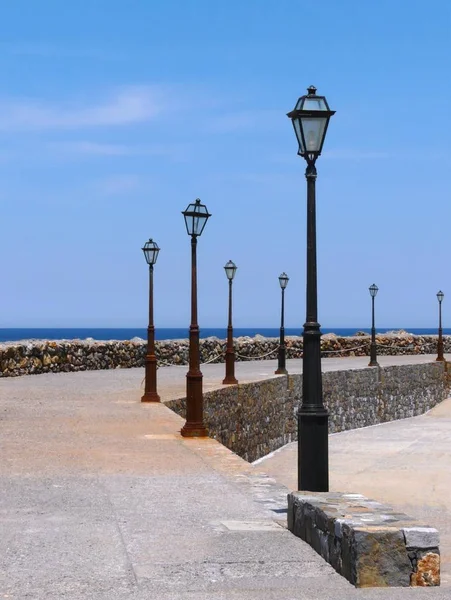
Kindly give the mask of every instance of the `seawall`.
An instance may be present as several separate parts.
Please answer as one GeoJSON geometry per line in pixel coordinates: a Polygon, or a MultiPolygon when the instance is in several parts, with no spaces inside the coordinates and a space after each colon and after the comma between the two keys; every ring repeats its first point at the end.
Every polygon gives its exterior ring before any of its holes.
{"type": "MultiPolygon", "coordinates": [[[[0,344],[0,376],[6,377],[53,372],[68,372],[88,370],[139,367],[144,366],[146,350],[146,341],[139,339],[124,341],[97,341],[89,340],[53,341],[29,341],[0,344]]],[[[377,335],[378,355],[405,355],[434,353],[437,345],[437,336],[416,336],[406,333],[377,335]]],[[[322,357],[369,356],[370,339],[368,335],[348,337],[339,337],[333,334],[327,334],[322,337],[322,357]]],[[[260,360],[276,358],[279,341],[277,338],[267,338],[257,336],[253,338],[244,337],[235,339],[236,360],[260,360]]],[[[156,355],[160,366],[188,364],[188,339],[182,340],[168,340],[156,342],[156,355]]],[[[201,362],[224,362],[225,348],[225,341],[217,338],[207,338],[200,341],[201,362]]],[[[286,342],[286,358],[301,358],[303,349],[303,337],[287,337],[286,342]]],[[[444,336],[445,352],[451,352],[451,336],[444,336]]]]}

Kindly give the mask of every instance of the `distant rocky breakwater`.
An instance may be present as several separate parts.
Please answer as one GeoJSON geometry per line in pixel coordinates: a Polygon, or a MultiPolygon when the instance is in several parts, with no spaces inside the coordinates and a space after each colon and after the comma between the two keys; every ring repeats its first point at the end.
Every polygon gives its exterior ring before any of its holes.
{"type": "MultiPolygon", "coordinates": [[[[19,342],[0,343],[0,377],[6,377],[54,372],[63,372],[140,367],[144,366],[146,351],[146,341],[139,338],[125,341],[67,340],[54,341],[44,340],[30,340],[19,342]]],[[[377,335],[376,339],[378,355],[407,355],[436,353],[437,336],[419,336],[400,331],[377,335]]],[[[368,334],[357,332],[355,336],[345,337],[328,334],[322,336],[322,357],[364,356],[369,354],[371,338],[368,334]]],[[[258,335],[254,337],[240,337],[235,339],[236,361],[273,359],[277,357],[279,338],[268,338],[258,335]]],[[[160,366],[188,364],[189,343],[187,339],[156,341],[156,355],[160,366]]],[[[201,362],[224,363],[226,341],[213,337],[200,340],[201,362]]],[[[289,335],[286,339],[286,358],[301,358],[303,349],[303,338],[289,335]]],[[[444,344],[445,352],[451,352],[451,336],[444,336],[444,344]]]]}

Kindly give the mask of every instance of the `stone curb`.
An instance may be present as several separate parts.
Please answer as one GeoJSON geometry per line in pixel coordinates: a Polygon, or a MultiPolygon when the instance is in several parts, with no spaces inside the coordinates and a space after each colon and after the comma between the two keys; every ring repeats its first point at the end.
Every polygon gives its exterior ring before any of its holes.
{"type": "Polygon", "coordinates": [[[357,587],[417,587],[440,586],[440,564],[439,535],[437,530],[422,524],[405,514],[397,512],[394,508],[371,500],[360,494],[293,492],[288,495],[288,529],[308,543],[348,581],[357,587]]]}

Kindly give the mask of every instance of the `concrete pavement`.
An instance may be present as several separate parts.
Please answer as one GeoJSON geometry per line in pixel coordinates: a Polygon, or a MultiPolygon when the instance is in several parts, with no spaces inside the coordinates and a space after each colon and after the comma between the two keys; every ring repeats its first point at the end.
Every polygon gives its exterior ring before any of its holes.
{"type": "MultiPolygon", "coordinates": [[[[285,529],[286,487],[265,474],[265,465],[250,465],[211,439],[187,440],[178,435],[184,421],[163,405],[140,404],[142,369],[29,376],[0,380],[0,431],[1,435],[0,488],[0,597],[18,599],[173,600],[235,600],[354,599],[451,598],[451,588],[421,589],[355,590],[304,543],[285,529]]],[[[159,370],[160,393],[168,399],[183,386],[186,370],[173,367],[159,370]]],[[[237,374],[243,378],[262,378],[274,370],[275,361],[237,365],[237,374]]],[[[210,365],[203,368],[206,386],[219,386],[225,365],[210,365]]],[[[366,492],[350,479],[353,491],[366,492]]]]}

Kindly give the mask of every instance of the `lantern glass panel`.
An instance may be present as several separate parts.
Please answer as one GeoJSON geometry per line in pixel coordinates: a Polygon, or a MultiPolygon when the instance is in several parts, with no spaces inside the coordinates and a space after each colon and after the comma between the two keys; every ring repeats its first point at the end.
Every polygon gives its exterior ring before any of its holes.
{"type": "Polygon", "coordinates": [[[207,219],[207,217],[203,215],[199,214],[199,215],[192,217],[192,225],[191,227],[192,235],[200,235],[202,232],[205,226],[207,219]]]}
{"type": "Polygon", "coordinates": [[[306,111],[327,111],[328,109],[324,97],[307,96],[304,101],[302,109],[306,111]]]}
{"type": "Polygon", "coordinates": [[[437,298],[440,304],[443,301],[444,297],[444,293],[441,291],[440,290],[437,294],[437,298]]]}
{"type": "Polygon", "coordinates": [[[293,125],[298,142],[299,146],[299,153],[304,153],[305,151],[305,147],[304,142],[302,137],[301,124],[301,120],[298,118],[293,119],[293,125]]]}
{"type": "Polygon", "coordinates": [[[307,152],[320,152],[325,132],[325,130],[328,119],[327,117],[323,117],[307,118],[301,117],[305,143],[307,152]]]}

